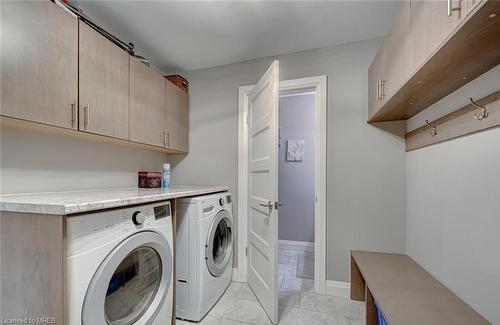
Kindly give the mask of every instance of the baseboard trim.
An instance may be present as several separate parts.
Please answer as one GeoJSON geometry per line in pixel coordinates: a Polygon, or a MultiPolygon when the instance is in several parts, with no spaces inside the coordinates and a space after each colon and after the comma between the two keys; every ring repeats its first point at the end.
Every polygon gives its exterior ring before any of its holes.
{"type": "Polygon", "coordinates": [[[328,295],[346,298],[350,298],[350,284],[349,282],[345,282],[328,280],[326,282],[326,290],[325,294],[328,295]]]}
{"type": "Polygon", "coordinates": [[[314,242],[293,241],[285,240],[279,240],[278,243],[279,249],[296,251],[299,252],[314,252],[314,242]]]}

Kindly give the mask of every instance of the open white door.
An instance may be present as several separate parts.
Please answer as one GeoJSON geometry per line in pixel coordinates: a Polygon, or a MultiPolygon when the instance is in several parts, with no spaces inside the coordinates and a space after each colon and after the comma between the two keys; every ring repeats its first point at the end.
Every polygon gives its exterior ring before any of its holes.
{"type": "Polygon", "coordinates": [[[248,97],[248,113],[247,117],[248,129],[248,225],[248,282],[269,317],[274,324],[278,324],[278,295],[277,290],[278,268],[277,257],[278,235],[278,159],[278,122],[279,88],[279,61],[274,61],[250,93],[248,97]]]}

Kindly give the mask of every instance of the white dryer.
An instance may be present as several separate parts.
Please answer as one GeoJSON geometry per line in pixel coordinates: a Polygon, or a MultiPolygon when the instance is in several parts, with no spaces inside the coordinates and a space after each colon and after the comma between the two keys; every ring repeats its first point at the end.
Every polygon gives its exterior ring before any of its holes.
{"type": "Polygon", "coordinates": [[[231,282],[232,274],[233,224],[231,195],[227,192],[178,200],[176,244],[176,317],[183,320],[200,321],[220,298],[231,282]]]}
{"type": "Polygon", "coordinates": [[[172,323],[173,301],[173,257],[172,253],[173,241],[171,207],[169,201],[71,216],[67,218],[67,238],[66,279],[67,296],[66,313],[66,324],[77,325],[126,325],[130,324],[143,325],[163,325],[172,323]]]}

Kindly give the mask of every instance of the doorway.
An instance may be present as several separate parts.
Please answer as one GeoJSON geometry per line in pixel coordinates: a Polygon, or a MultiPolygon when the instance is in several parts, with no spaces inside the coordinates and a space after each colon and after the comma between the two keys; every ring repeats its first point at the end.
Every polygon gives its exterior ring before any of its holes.
{"type": "Polygon", "coordinates": [[[315,104],[316,94],[314,89],[296,89],[280,92],[279,100],[278,159],[278,192],[280,204],[278,226],[278,295],[299,293],[303,291],[312,289],[314,285],[314,249],[315,219],[315,126],[315,104]]]}
{"type": "MultiPolygon", "coordinates": [[[[298,258],[296,268],[302,268],[298,273],[309,278],[313,272],[313,279],[307,279],[308,285],[312,286],[317,293],[325,295],[326,279],[326,140],[326,76],[320,76],[289,80],[279,82],[280,93],[285,97],[302,93],[307,93],[314,97],[314,110],[312,114],[314,123],[314,141],[309,148],[309,140],[307,147],[314,152],[314,183],[313,208],[314,219],[312,224],[314,229],[312,238],[315,244],[305,244],[300,248],[302,253],[311,253],[307,261],[305,255],[299,266],[298,258]],[[311,258],[313,266],[307,269],[303,269],[307,263],[311,264],[311,258]]],[[[248,144],[248,119],[249,95],[254,85],[239,87],[239,120],[238,145],[239,149],[238,164],[238,218],[237,233],[238,243],[237,256],[238,264],[233,273],[233,280],[240,282],[248,282],[248,271],[247,248],[249,244],[248,232],[249,226],[248,208],[250,203],[248,201],[248,173],[249,169],[248,160],[249,149],[248,144]]],[[[287,147],[286,139],[281,139],[282,151],[287,147]]],[[[287,242],[282,242],[282,247],[291,248],[287,242]]],[[[295,258],[290,253],[289,262],[295,258]]],[[[280,214],[285,207],[279,207],[280,214]]],[[[280,285],[278,278],[276,292],[280,285]]],[[[278,255],[278,248],[274,254],[278,255]]],[[[287,260],[284,256],[282,261],[287,260]]]]}

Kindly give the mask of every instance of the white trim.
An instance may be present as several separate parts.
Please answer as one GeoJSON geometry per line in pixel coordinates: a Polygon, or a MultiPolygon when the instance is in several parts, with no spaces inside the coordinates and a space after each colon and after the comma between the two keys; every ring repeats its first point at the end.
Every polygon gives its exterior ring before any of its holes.
{"type": "Polygon", "coordinates": [[[295,241],[283,240],[279,240],[278,243],[278,248],[284,250],[288,250],[298,252],[314,252],[314,242],[295,241]]]}
{"type": "MultiPolygon", "coordinates": [[[[315,291],[321,294],[325,294],[326,288],[326,148],[327,92],[327,76],[321,76],[290,80],[280,82],[280,91],[285,91],[303,89],[314,90],[316,94],[315,109],[316,144],[315,149],[315,181],[316,191],[315,228],[315,291]]],[[[246,121],[247,117],[248,95],[254,85],[239,87],[238,155],[238,267],[237,274],[240,281],[247,282],[247,259],[246,255],[248,220],[247,215],[247,196],[248,192],[247,173],[248,168],[247,159],[248,148],[247,139],[247,126],[246,121]]]]}
{"type": "Polygon", "coordinates": [[[246,249],[248,242],[247,237],[247,226],[248,222],[247,213],[247,200],[248,188],[247,179],[248,161],[247,157],[248,145],[247,141],[248,137],[247,118],[247,114],[246,109],[248,105],[248,95],[254,87],[253,85],[239,87],[239,104],[238,139],[238,198],[237,202],[238,210],[238,227],[237,231],[238,235],[238,263],[237,274],[241,282],[247,282],[247,262],[246,249]]]}
{"type": "Polygon", "coordinates": [[[325,294],[327,295],[341,297],[346,298],[350,298],[350,284],[349,282],[345,282],[328,280],[326,282],[326,290],[325,294]]]}
{"type": "Polygon", "coordinates": [[[315,94],[315,91],[313,90],[302,90],[304,91],[290,92],[280,93],[279,97],[282,98],[290,97],[307,95],[311,95],[315,94]]]}

